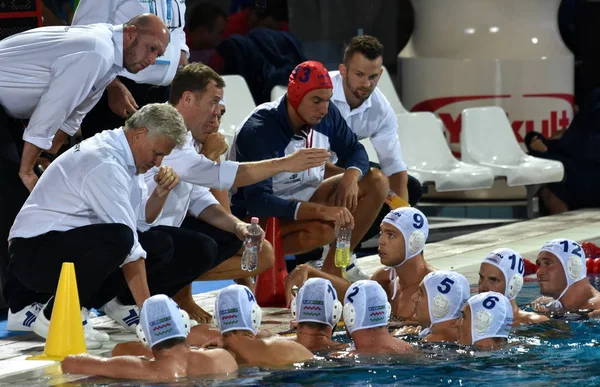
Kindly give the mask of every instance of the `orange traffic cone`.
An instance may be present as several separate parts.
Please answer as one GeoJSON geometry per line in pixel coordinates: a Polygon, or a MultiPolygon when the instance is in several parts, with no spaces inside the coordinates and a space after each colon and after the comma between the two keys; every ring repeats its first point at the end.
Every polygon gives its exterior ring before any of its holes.
{"type": "Polygon", "coordinates": [[[74,264],[66,261],[62,266],[50,322],[49,331],[43,354],[34,356],[27,358],[29,360],[47,360],[62,361],[66,356],[78,354],[86,352],[83,328],[81,317],[81,310],[79,300],[75,273],[74,264]]]}
{"type": "Polygon", "coordinates": [[[275,260],[273,266],[261,274],[257,276],[255,288],[255,296],[258,304],[262,307],[287,307],[286,302],[285,286],[284,285],[285,278],[288,274],[284,256],[280,232],[279,219],[271,216],[268,221],[266,229],[266,239],[272,244],[274,252],[275,260]]]}

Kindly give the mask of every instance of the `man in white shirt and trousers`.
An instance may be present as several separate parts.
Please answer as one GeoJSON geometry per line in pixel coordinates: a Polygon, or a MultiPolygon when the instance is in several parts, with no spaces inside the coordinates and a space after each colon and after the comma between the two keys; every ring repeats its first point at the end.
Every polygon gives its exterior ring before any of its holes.
{"type": "Polygon", "coordinates": [[[187,272],[172,273],[169,266],[174,244],[168,235],[157,232],[147,235],[137,232],[141,220],[150,221],[158,215],[170,191],[178,183],[178,178],[171,168],[163,167],[157,178],[157,185],[150,196],[143,178],[144,173],[154,166],[160,166],[164,156],[185,143],[186,128],[181,115],[169,104],[150,104],[139,110],[127,122],[125,127],[106,131],[71,148],[56,159],[45,171],[17,216],[9,235],[9,271],[29,292],[13,292],[8,301],[9,307],[8,328],[22,330],[29,328],[42,337],[47,337],[54,297],[41,310],[40,297],[51,296],[55,293],[63,261],[74,263],[87,348],[96,348],[109,339],[105,333],[93,330],[87,321],[89,308],[100,308],[117,295],[127,298],[128,294],[139,308],[150,295],[150,287],[154,294],[173,294],[193,277],[196,267],[190,265],[187,272]],[[147,273],[145,258],[152,259],[142,246],[142,237],[151,242],[153,249],[163,249],[148,264],[147,273]]]}
{"type": "Polygon", "coordinates": [[[5,256],[8,232],[16,215],[39,178],[33,170],[43,149],[54,154],[68,136],[76,133],[84,116],[99,99],[104,88],[125,68],[132,72],[140,71],[155,61],[165,50],[169,42],[168,30],[162,21],[154,15],[141,15],[122,25],[114,26],[108,24],[72,27],[43,27],[23,32],[0,41],[0,177],[4,187],[0,193],[0,259],[5,256]],[[23,120],[29,120],[25,129],[23,120]]]}
{"type": "Polygon", "coordinates": [[[138,0],[80,0],[72,20],[72,25],[82,25],[98,23],[121,24],[138,15],[145,13],[154,14],[162,20],[170,31],[170,40],[169,45],[163,55],[153,64],[144,70],[134,73],[127,71],[123,71],[108,86],[99,102],[90,112],[82,122],[81,129],[83,138],[88,138],[106,129],[122,126],[126,117],[145,104],[167,102],[169,95],[169,87],[171,83],[179,65],[186,64],[189,56],[189,49],[186,44],[186,36],[184,31],[186,7],[185,0],[150,0],[146,1],[138,0]]]}
{"type": "MultiPolygon", "coordinates": [[[[352,38],[345,49],[343,62],[339,67],[339,72],[331,77],[334,88],[332,101],[338,109],[351,129],[360,139],[369,138],[378,156],[379,165],[373,165],[380,169],[388,177],[390,190],[412,206],[416,205],[422,195],[422,185],[418,180],[407,173],[407,167],[402,157],[401,147],[397,134],[398,127],[395,112],[383,94],[377,87],[378,82],[383,71],[382,63],[384,46],[373,36],[363,35],[352,38]]],[[[361,241],[368,240],[379,233],[379,227],[383,218],[390,210],[388,205],[384,204],[379,215],[361,241]]],[[[319,259],[322,254],[310,252],[297,257],[298,264],[311,260],[319,259]]],[[[337,167],[333,167],[338,173],[342,173],[344,169],[337,167]]]]}

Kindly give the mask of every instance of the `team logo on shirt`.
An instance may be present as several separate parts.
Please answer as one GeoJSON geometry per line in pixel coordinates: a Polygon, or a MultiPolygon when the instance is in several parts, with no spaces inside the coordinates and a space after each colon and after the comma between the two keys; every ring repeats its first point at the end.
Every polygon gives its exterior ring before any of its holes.
{"type": "Polygon", "coordinates": [[[285,181],[284,184],[289,184],[301,182],[301,180],[298,174],[295,173],[291,175],[288,181],[285,181]]]}

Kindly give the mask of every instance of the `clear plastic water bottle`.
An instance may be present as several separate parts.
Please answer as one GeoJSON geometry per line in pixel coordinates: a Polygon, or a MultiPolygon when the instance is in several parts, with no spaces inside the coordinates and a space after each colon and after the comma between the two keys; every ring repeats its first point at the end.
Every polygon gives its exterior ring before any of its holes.
{"type": "Polygon", "coordinates": [[[350,250],[352,230],[348,227],[340,227],[337,232],[337,238],[336,245],[335,258],[334,262],[336,267],[344,268],[350,265],[351,261],[351,254],[350,250]]]}
{"type": "Polygon", "coordinates": [[[261,229],[259,225],[259,220],[256,216],[251,218],[251,223],[248,228],[248,235],[245,242],[245,248],[242,256],[241,265],[242,270],[249,271],[253,271],[257,269],[258,263],[258,256],[262,233],[261,229]]]}

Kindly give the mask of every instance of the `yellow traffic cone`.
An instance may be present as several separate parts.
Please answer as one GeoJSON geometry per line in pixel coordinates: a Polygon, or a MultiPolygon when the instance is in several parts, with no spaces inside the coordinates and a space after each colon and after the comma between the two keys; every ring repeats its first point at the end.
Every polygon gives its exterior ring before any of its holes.
{"type": "Polygon", "coordinates": [[[48,360],[61,361],[67,356],[86,352],[83,328],[81,317],[81,311],[78,294],[75,272],[73,263],[65,262],[62,266],[56,295],[49,327],[49,331],[44,350],[44,354],[33,356],[26,359],[31,360],[48,360]]]}

